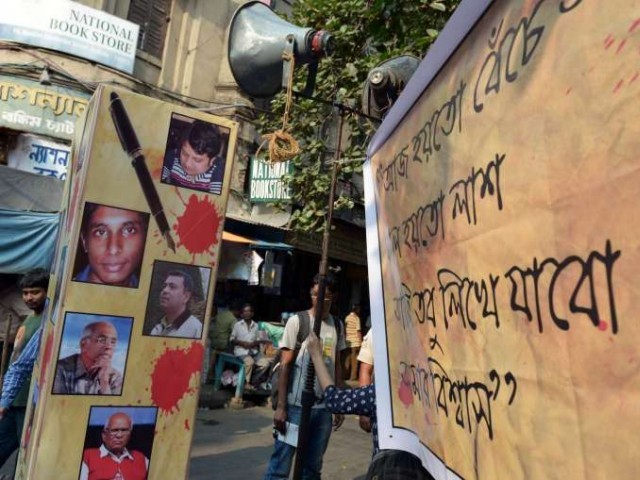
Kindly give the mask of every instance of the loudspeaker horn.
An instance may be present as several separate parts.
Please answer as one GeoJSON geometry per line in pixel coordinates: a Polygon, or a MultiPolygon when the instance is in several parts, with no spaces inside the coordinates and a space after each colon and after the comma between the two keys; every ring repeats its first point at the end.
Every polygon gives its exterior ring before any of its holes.
{"type": "Polygon", "coordinates": [[[228,57],[232,73],[239,87],[251,97],[263,98],[273,96],[287,85],[290,63],[283,55],[286,51],[294,56],[296,67],[309,63],[309,73],[304,93],[310,95],[313,90],[318,61],[322,56],[331,54],[333,47],[333,37],[326,31],[299,27],[289,23],[279,17],[266,5],[258,1],[252,1],[243,5],[236,10],[230,24],[228,35],[228,57]]]}
{"type": "Polygon", "coordinates": [[[395,102],[400,94],[419,65],[420,61],[417,57],[410,55],[402,55],[385,60],[372,69],[369,73],[363,89],[362,100],[362,109],[365,114],[371,117],[381,120],[395,102]]]}

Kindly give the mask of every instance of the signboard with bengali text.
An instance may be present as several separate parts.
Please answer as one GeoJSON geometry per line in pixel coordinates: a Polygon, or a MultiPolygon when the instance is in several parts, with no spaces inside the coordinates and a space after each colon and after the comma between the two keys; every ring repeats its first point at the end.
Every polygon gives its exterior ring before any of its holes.
{"type": "Polygon", "coordinates": [[[54,86],[43,86],[36,82],[21,78],[0,75],[0,126],[18,130],[47,135],[53,137],[71,140],[75,133],[75,123],[84,113],[88,104],[89,95],[72,89],[54,86]]]}
{"type": "Polygon", "coordinates": [[[572,0],[477,2],[466,0],[460,7],[401,96],[416,100],[389,113],[386,138],[373,145],[365,171],[368,252],[375,345],[376,386],[381,447],[415,452],[437,479],[634,478],[640,466],[635,449],[640,440],[640,324],[636,320],[640,292],[638,232],[634,219],[640,217],[640,205],[635,199],[640,178],[640,124],[636,121],[640,98],[638,55],[640,47],[640,3],[572,0]]]}

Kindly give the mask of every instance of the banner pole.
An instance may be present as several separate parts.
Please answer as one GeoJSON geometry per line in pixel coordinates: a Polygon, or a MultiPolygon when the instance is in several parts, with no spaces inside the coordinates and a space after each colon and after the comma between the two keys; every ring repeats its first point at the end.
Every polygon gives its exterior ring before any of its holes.
{"type": "MultiPolygon", "coordinates": [[[[324,315],[324,303],[326,288],[328,268],[328,254],[335,194],[341,149],[344,114],[342,108],[336,107],[339,112],[338,133],[335,157],[332,167],[331,181],[328,199],[328,206],[327,215],[324,227],[321,257],[319,268],[318,294],[314,312],[314,319],[322,319],[324,315]]],[[[308,444],[311,409],[315,401],[314,390],[315,370],[312,362],[309,362],[306,374],[305,383],[301,398],[301,418],[299,428],[298,443],[294,468],[293,480],[301,480],[308,444]]],[[[313,330],[316,336],[320,337],[321,321],[314,321],[313,330]]]]}

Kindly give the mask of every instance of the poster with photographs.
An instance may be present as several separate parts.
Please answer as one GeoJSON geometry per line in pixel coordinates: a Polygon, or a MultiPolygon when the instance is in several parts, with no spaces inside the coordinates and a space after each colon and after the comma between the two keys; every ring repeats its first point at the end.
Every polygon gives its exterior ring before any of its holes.
{"type": "Polygon", "coordinates": [[[65,241],[55,260],[59,272],[66,272],[53,287],[58,321],[42,334],[42,358],[34,373],[39,396],[35,411],[26,412],[33,421],[29,428],[30,444],[39,448],[21,449],[16,478],[99,478],[186,478],[193,428],[198,399],[206,336],[211,310],[238,128],[234,121],[102,84],[91,99],[81,137],[74,141],[70,181],[67,186],[65,241]],[[128,459],[118,468],[92,474],[100,448],[128,459]]]}

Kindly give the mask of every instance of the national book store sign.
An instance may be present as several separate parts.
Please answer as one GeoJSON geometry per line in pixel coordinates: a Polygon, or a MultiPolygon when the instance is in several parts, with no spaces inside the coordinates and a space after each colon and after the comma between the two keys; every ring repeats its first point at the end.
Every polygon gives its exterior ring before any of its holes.
{"type": "Polygon", "coordinates": [[[291,196],[289,188],[284,182],[282,177],[292,172],[292,166],[290,161],[285,162],[269,163],[252,157],[250,165],[250,201],[254,203],[266,203],[284,200],[290,200],[291,196]]]}

